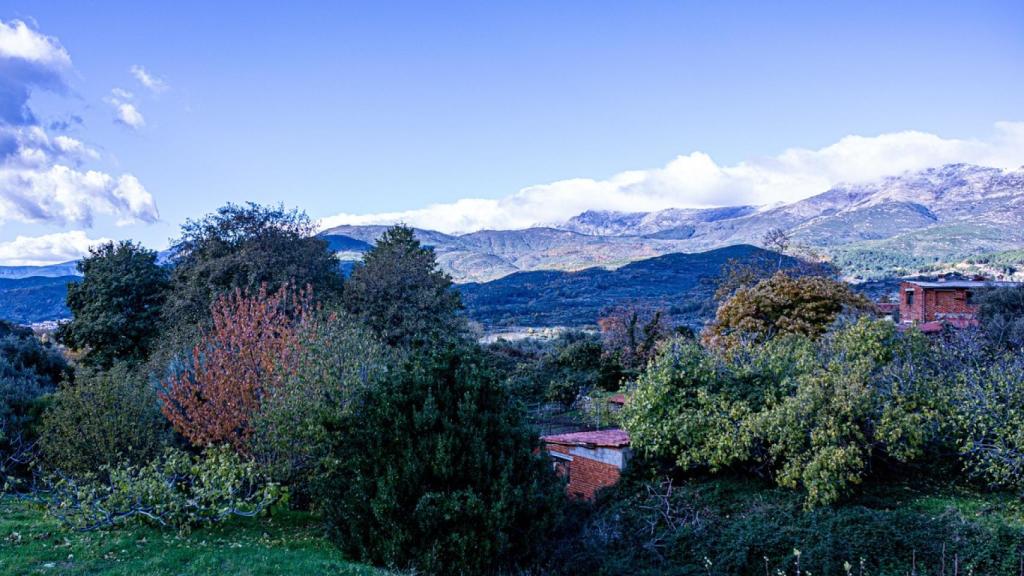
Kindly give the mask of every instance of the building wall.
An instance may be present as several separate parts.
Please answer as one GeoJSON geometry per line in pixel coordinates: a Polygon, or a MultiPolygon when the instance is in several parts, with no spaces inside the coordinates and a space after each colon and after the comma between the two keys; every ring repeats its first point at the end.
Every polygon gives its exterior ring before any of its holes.
{"type": "Polygon", "coordinates": [[[930,303],[930,307],[926,310],[926,314],[930,315],[931,319],[954,318],[972,318],[976,316],[977,312],[977,307],[971,304],[968,296],[969,290],[965,289],[957,289],[953,290],[934,290],[934,296],[930,303]]]}
{"type": "MultiPolygon", "coordinates": [[[[621,476],[621,468],[625,465],[628,455],[624,450],[608,448],[598,448],[592,452],[601,459],[590,458],[585,452],[589,449],[575,446],[567,446],[556,444],[547,444],[546,449],[551,452],[556,452],[573,458],[567,465],[569,480],[566,490],[570,497],[586,499],[592,499],[598,490],[616,484],[621,476]]],[[[556,462],[557,466],[566,469],[565,465],[556,462]]]]}
{"type": "Polygon", "coordinates": [[[900,289],[900,322],[911,323],[928,322],[947,318],[973,318],[977,312],[977,308],[971,304],[968,295],[969,290],[962,288],[925,288],[909,283],[902,283],[900,289]],[[913,304],[907,304],[907,292],[913,290],[913,304]]]}
{"type": "Polygon", "coordinates": [[[904,282],[900,286],[899,294],[900,316],[900,321],[904,323],[915,323],[924,322],[923,289],[913,284],[904,282]],[[912,303],[908,303],[908,293],[913,293],[912,303]]]}

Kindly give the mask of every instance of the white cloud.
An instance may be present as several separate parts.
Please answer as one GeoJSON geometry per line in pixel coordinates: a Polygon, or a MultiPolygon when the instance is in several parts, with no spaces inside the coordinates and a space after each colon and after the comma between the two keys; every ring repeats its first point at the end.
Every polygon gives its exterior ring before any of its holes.
{"type": "Polygon", "coordinates": [[[628,212],[693,207],[706,207],[746,204],[762,205],[799,200],[825,191],[839,183],[866,181],[907,171],[960,162],[1010,169],[1024,165],[1024,122],[998,122],[992,136],[984,139],[953,139],[914,130],[870,136],[846,136],[835,143],[819,149],[793,148],[771,157],[748,160],[732,165],[719,165],[708,154],[698,151],[677,157],[662,168],[622,172],[604,180],[578,178],[531,186],[499,199],[465,199],[408,211],[371,214],[340,214],[320,220],[322,228],[345,224],[390,224],[398,222],[448,232],[465,232],[483,229],[513,229],[560,222],[590,208],[628,212]]]}
{"type": "Polygon", "coordinates": [[[145,126],[145,119],[135,104],[129,101],[134,97],[132,93],[120,88],[112,88],[111,95],[106,101],[114,107],[115,113],[115,121],[127,127],[137,130],[145,126]]]}
{"type": "Polygon", "coordinates": [[[145,120],[134,104],[121,102],[116,104],[117,116],[117,120],[123,124],[134,129],[139,129],[145,125],[145,120]]]}
{"type": "Polygon", "coordinates": [[[133,175],[128,174],[115,178],[102,172],[92,170],[81,171],[57,163],[44,170],[0,167],[0,222],[11,220],[32,223],[46,223],[90,227],[97,213],[114,216],[119,224],[158,221],[159,214],[153,197],[133,175]]]}
{"type": "Polygon", "coordinates": [[[98,159],[100,155],[96,151],[86,146],[80,141],[65,135],[58,135],[52,139],[54,147],[66,156],[72,156],[81,158],[98,159]]]}
{"type": "MultiPolygon", "coordinates": [[[[22,21],[14,20],[7,23],[0,21],[0,125],[30,126],[38,123],[28,105],[29,98],[34,88],[63,93],[66,88],[64,73],[71,65],[71,60],[67,52],[56,39],[45,36],[30,28],[22,21]]],[[[0,158],[7,151],[0,148],[0,158]]]]}
{"type": "Polygon", "coordinates": [[[154,92],[157,93],[165,91],[168,87],[165,81],[153,75],[142,66],[138,65],[133,65],[130,70],[134,77],[144,86],[154,92]]]}
{"type": "Polygon", "coordinates": [[[61,263],[79,259],[87,254],[90,247],[111,241],[105,238],[90,239],[84,231],[70,231],[34,237],[18,236],[13,240],[5,242],[0,242],[0,264],[11,266],[35,266],[61,263]]]}
{"type": "Polygon", "coordinates": [[[51,136],[40,126],[11,126],[0,123],[0,149],[7,147],[10,151],[6,155],[0,150],[0,169],[15,167],[23,169],[45,167],[55,162],[64,162],[77,164],[85,160],[94,160],[99,158],[99,153],[75,138],[64,135],[51,136]]]}
{"type": "Polygon", "coordinates": [[[22,59],[27,61],[62,67],[71,66],[70,56],[55,38],[42,35],[28,27],[23,21],[14,20],[9,23],[0,22],[0,58],[22,59]]]}
{"type": "MultiPolygon", "coordinates": [[[[9,221],[90,227],[97,215],[108,215],[119,224],[156,221],[159,217],[154,198],[132,173],[115,176],[81,166],[87,162],[99,159],[99,153],[79,140],[64,134],[51,134],[35,116],[27,103],[36,89],[61,93],[65,88],[64,75],[71,64],[71,58],[57,40],[34,31],[21,21],[0,22],[0,226],[9,221]]],[[[126,91],[115,92],[118,117],[127,125],[137,127],[144,123],[142,116],[127,100],[132,96],[126,91]]],[[[22,241],[4,243],[8,260],[14,258],[9,251],[29,245],[22,241]]]]}

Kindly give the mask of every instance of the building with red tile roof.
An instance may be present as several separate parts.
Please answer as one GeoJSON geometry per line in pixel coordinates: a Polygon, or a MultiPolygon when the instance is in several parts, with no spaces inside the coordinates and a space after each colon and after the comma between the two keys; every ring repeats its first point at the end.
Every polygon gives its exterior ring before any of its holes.
{"type": "Polygon", "coordinates": [[[579,432],[541,437],[556,473],[567,481],[567,494],[572,498],[592,499],[598,490],[617,483],[631,456],[629,434],[621,429],[579,432]]]}

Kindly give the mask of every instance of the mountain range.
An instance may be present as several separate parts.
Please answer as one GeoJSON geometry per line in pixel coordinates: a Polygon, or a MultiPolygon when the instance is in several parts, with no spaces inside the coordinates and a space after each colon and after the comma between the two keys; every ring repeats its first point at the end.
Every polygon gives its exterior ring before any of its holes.
{"type": "Polygon", "coordinates": [[[0,266],[0,279],[22,279],[32,277],[44,277],[51,278],[65,276],[74,276],[80,274],[77,270],[77,261],[71,261],[62,263],[42,266],[0,266]]]}
{"type": "MultiPolygon", "coordinates": [[[[618,307],[663,311],[671,324],[698,327],[714,314],[713,293],[724,266],[731,262],[779,262],[779,254],[749,245],[736,245],[698,253],[675,253],[634,262],[612,270],[594,267],[574,272],[558,271],[518,272],[490,282],[462,284],[458,286],[469,318],[492,330],[501,327],[541,327],[594,325],[598,319],[618,307]]],[[[781,265],[788,267],[794,264],[793,259],[784,256],[781,265]]]]}
{"type": "MultiPolygon", "coordinates": [[[[555,226],[501,231],[487,230],[457,235],[428,230],[415,231],[423,243],[434,247],[441,265],[457,282],[486,282],[517,272],[543,270],[574,271],[596,266],[610,268],[670,253],[695,253],[732,245],[757,244],[773,228],[783,229],[795,244],[832,260],[849,280],[858,281],[927,272],[971,258],[991,258],[1024,247],[1024,168],[1011,171],[965,164],[952,164],[858,184],[840,185],[804,200],[779,206],[743,206],[628,213],[590,210],[555,226]]],[[[385,226],[337,226],[322,233],[334,243],[348,239],[370,244],[384,231],[385,226]]]]}
{"type": "MultiPolygon", "coordinates": [[[[625,213],[591,210],[551,226],[514,230],[484,230],[458,235],[417,228],[416,237],[435,250],[440,266],[460,285],[471,316],[487,324],[550,325],[555,322],[594,320],[595,310],[619,300],[663,299],[699,289],[698,279],[733,255],[719,249],[752,250],[770,229],[782,229],[799,251],[815,253],[834,262],[847,279],[857,282],[944,271],[977,272],[1021,277],[1024,265],[1024,168],[1010,171],[965,164],[952,164],[862,183],[839,185],[807,199],[777,206],[740,206],[625,213]]],[[[0,317],[29,322],[61,317],[58,302],[62,286],[77,273],[72,262],[43,267],[0,267],[0,317]]],[[[341,260],[343,270],[349,271],[387,227],[343,225],[321,232],[341,260]]]]}

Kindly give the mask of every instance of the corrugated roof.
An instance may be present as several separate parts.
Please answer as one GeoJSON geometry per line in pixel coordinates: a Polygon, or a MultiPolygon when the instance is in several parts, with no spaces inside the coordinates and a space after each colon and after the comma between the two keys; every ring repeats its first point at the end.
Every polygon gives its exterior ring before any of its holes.
{"type": "Polygon", "coordinates": [[[546,443],[581,446],[618,447],[627,447],[630,443],[630,439],[627,432],[621,429],[610,429],[608,430],[580,432],[563,434],[542,437],[541,440],[546,443]]]}

